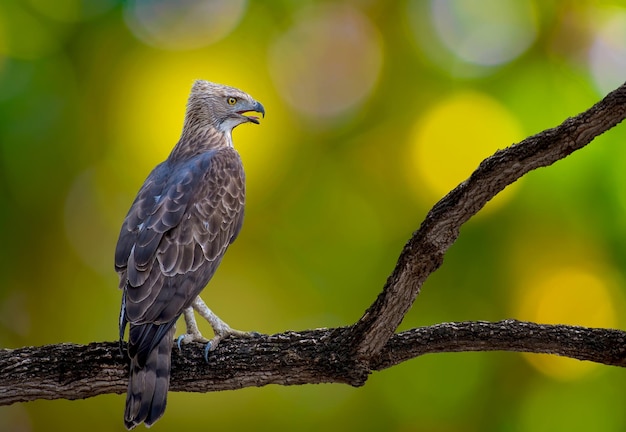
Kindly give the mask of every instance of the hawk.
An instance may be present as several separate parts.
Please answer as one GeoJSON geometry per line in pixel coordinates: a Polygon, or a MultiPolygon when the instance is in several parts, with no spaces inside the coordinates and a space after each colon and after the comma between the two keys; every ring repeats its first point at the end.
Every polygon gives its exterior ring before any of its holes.
{"type": "Polygon", "coordinates": [[[232,334],[244,335],[245,333],[234,330],[212,313],[199,296],[217,269],[228,247],[237,237],[243,222],[245,194],[245,176],[239,153],[233,148],[232,129],[243,123],[259,123],[258,117],[245,114],[255,112],[265,115],[264,107],[247,94],[235,88],[200,80],[193,84],[189,98],[181,137],[166,160],[153,169],[140,189],[122,225],[115,253],[115,267],[120,279],[120,287],[123,291],[119,325],[120,342],[124,339],[125,329],[129,325],[129,339],[127,353],[130,359],[130,373],[124,419],[125,426],[130,429],[143,422],[149,427],[163,415],[169,386],[171,355],[176,320],[184,313],[188,333],[178,338],[178,343],[198,340],[208,342],[207,349],[214,349],[222,338],[232,334]],[[210,322],[216,335],[210,342],[199,332],[194,316],[194,309],[210,322]]]}

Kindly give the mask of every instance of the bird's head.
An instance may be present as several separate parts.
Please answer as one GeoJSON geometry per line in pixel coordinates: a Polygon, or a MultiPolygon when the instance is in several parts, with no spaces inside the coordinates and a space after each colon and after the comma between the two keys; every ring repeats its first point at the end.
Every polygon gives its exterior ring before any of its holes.
{"type": "Polygon", "coordinates": [[[248,94],[236,88],[201,80],[196,80],[192,88],[188,103],[186,121],[193,123],[187,126],[211,126],[225,133],[230,134],[233,128],[241,124],[249,122],[259,124],[259,117],[252,115],[245,115],[251,112],[260,113],[263,117],[265,113],[263,105],[255,100],[248,94]]]}

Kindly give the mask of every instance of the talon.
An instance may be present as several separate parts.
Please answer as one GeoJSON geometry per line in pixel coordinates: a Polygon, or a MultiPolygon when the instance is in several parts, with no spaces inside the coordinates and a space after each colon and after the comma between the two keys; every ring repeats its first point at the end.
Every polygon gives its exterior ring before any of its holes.
{"type": "Polygon", "coordinates": [[[204,358],[206,363],[208,364],[208,355],[211,350],[212,344],[210,341],[206,344],[204,351],[204,358]]]}
{"type": "Polygon", "coordinates": [[[184,335],[180,335],[177,339],[177,346],[180,354],[181,353],[182,353],[181,343],[184,337],[184,335]]]}

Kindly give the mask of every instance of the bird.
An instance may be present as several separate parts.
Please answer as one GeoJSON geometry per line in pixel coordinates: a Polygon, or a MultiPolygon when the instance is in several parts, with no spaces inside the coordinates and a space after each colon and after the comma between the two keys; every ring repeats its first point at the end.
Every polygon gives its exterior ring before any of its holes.
{"type": "Polygon", "coordinates": [[[266,114],[263,105],[244,92],[236,88],[203,80],[195,80],[189,96],[181,136],[166,160],[153,169],[139,190],[122,224],[115,252],[115,269],[118,274],[122,298],[119,320],[120,348],[128,325],[128,341],[126,353],[131,360],[124,418],[124,424],[129,430],[142,423],[149,427],[165,413],[176,321],[183,314],[187,328],[186,333],[178,338],[178,344],[198,341],[207,342],[205,356],[224,338],[231,335],[247,336],[251,334],[232,329],[208,308],[199,295],[216,271],[227,249],[239,234],[243,223],[245,196],[245,175],[240,156],[233,146],[232,130],[243,123],[260,124],[259,117],[249,113],[266,114]],[[210,322],[215,335],[210,341],[202,336],[195,321],[194,310],[210,322]]]}

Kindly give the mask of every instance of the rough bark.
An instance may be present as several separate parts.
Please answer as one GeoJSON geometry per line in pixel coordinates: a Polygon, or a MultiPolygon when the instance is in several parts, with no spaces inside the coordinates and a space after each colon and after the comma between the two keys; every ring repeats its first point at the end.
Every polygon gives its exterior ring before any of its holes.
{"type": "MultiPolygon", "coordinates": [[[[364,384],[361,373],[350,368],[351,347],[345,344],[349,328],[320,329],[260,336],[252,339],[232,338],[224,340],[205,363],[202,344],[193,343],[173,352],[171,383],[171,391],[205,392],[271,384],[290,385],[318,383],[342,383],[358,386],[364,384]]],[[[498,322],[475,322],[445,323],[410,330],[393,336],[378,355],[371,359],[371,371],[382,370],[424,354],[467,351],[516,351],[554,354],[611,365],[626,366],[626,331],[557,325],[542,325],[512,320],[498,322]]],[[[85,345],[63,344],[0,350],[0,405],[39,399],[80,399],[108,393],[125,393],[127,386],[128,362],[121,354],[117,342],[104,342],[85,345]]]]}
{"type": "MultiPolygon", "coordinates": [[[[204,362],[202,346],[193,344],[173,353],[171,390],[201,392],[274,384],[290,385],[329,382],[363,385],[372,371],[384,369],[426,353],[497,350],[548,353],[617,366],[626,365],[626,333],[619,330],[536,324],[509,320],[495,323],[481,322],[445,323],[395,334],[396,329],[416,298],[424,281],[442,264],[445,253],[458,237],[461,226],[503,189],[533,169],[548,166],[590,143],[594,138],[618,124],[626,117],[626,83],[582,114],[496,153],[482,162],[473,174],[436,204],[405,246],[381,293],[358,322],[350,327],[289,332],[250,339],[226,339],[209,357],[208,365],[204,362]]],[[[123,393],[127,388],[128,362],[120,353],[117,342],[102,342],[86,345],[62,344],[0,351],[0,405],[38,399],[80,399],[107,393],[123,393]]]]}

